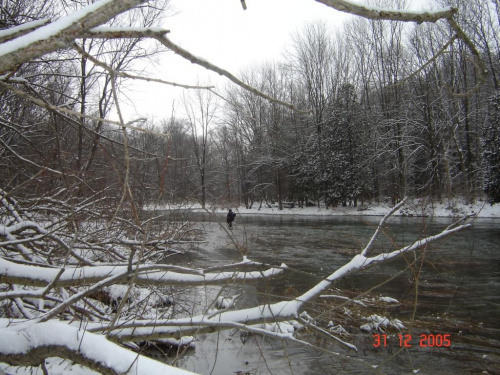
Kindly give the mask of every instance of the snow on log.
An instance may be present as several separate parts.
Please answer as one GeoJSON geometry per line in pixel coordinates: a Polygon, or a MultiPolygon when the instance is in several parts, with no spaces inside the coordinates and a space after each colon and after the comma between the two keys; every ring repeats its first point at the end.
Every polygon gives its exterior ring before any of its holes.
{"type": "MultiPolygon", "coordinates": [[[[159,374],[183,375],[192,373],[188,371],[176,368],[130,351],[119,346],[107,340],[104,336],[96,335],[64,323],[53,321],[26,326],[11,325],[2,329],[2,338],[0,342],[0,361],[15,366],[40,366],[47,357],[58,357],[70,360],[103,374],[142,374],[146,375],[159,374]]],[[[4,326],[10,322],[2,318],[0,326],[4,326]]]]}
{"type": "Polygon", "coordinates": [[[100,0],[55,21],[45,26],[40,27],[35,30],[17,38],[9,41],[0,45],[0,74],[13,69],[20,64],[30,61],[44,54],[68,47],[80,33],[105,23],[117,15],[134,7],[146,1],[147,0],[123,0],[119,1],[107,0],[100,0]]]}
{"type": "Polygon", "coordinates": [[[436,10],[410,11],[406,10],[398,10],[391,8],[384,8],[375,6],[365,5],[347,0],[316,0],[316,1],[335,9],[344,12],[357,15],[365,18],[377,20],[387,20],[409,22],[416,22],[420,23],[425,22],[436,22],[441,19],[451,19],[457,11],[457,8],[447,7],[436,10]]]}
{"type": "Polygon", "coordinates": [[[51,22],[49,19],[41,19],[39,20],[31,21],[17,26],[2,30],[0,30],[0,43],[3,43],[21,36],[38,28],[51,22]]]}
{"type": "MultiPolygon", "coordinates": [[[[60,287],[77,286],[94,284],[110,277],[118,277],[113,281],[117,283],[124,280],[135,272],[135,268],[129,271],[128,266],[97,266],[69,267],[62,269],[19,264],[0,258],[0,283],[6,283],[42,287],[46,286],[56,280],[53,286],[60,287]]],[[[206,273],[202,271],[180,267],[159,264],[159,265],[138,266],[137,285],[175,285],[190,286],[221,283],[230,280],[252,280],[271,277],[283,273],[283,268],[272,268],[262,271],[253,271],[249,272],[239,271],[206,273]],[[170,270],[177,270],[177,273],[170,270]]],[[[0,298],[7,297],[0,293],[0,298]]]]}
{"type": "MultiPolygon", "coordinates": [[[[415,250],[434,242],[447,237],[470,227],[469,223],[452,228],[448,228],[436,235],[427,237],[414,242],[413,244],[391,252],[368,257],[358,254],[353,257],[351,261],[339,268],[328,277],[306,292],[292,301],[283,301],[240,310],[225,311],[213,317],[202,315],[186,318],[166,320],[137,320],[118,322],[110,335],[119,341],[136,341],[153,340],[168,337],[175,337],[212,332],[222,329],[234,328],[236,324],[242,324],[246,327],[257,324],[294,320],[299,318],[300,312],[304,311],[308,303],[318,297],[331,286],[333,282],[347,275],[365,268],[388,260],[407,252],[415,250]]],[[[110,328],[106,323],[90,323],[88,327],[92,332],[106,331],[110,328]]]]}

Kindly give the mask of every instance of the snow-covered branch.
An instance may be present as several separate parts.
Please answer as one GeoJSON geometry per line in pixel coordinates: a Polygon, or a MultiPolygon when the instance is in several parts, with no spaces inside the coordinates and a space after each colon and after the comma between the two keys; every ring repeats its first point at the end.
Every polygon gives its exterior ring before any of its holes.
{"type": "MultiPolygon", "coordinates": [[[[286,269],[285,265],[263,271],[242,272],[240,268],[253,267],[260,268],[264,265],[244,257],[242,261],[231,265],[209,268],[205,270],[167,265],[136,265],[131,269],[127,266],[98,266],[54,268],[19,264],[0,258],[0,283],[46,287],[38,291],[28,288],[23,289],[13,286],[12,290],[1,293],[0,298],[13,300],[23,317],[30,319],[25,323],[18,319],[9,321],[11,326],[2,329],[2,337],[22,337],[15,349],[9,350],[0,346],[0,361],[16,365],[36,366],[50,353],[94,369],[99,366],[98,371],[112,373],[116,370],[114,363],[101,361],[84,349],[76,353],[72,349],[76,342],[83,346],[82,337],[90,337],[100,352],[109,346],[110,351],[117,347],[103,337],[119,342],[141,342],[194,335],[229,329],[240,329],[274,338],[289,340],[302,344],[306,343],[293,337],[290,332],[273,331],[256,325],[299,320],[301,314],[311,302],[332,286],[334,281],[372,265],[386,261],[407,252],[421,248],[468,228],[468,224],[458,222],[439,233],[416,241],[411,245],[386,253],[378,254],[368,257],[371,245],[377,236],[377,232],[362,251],[328,277],[297,298],[240,310],[225,309],[216,313],[208,311],[197,315],[178,318],[170,317],[141,318],[140,315],[116,316],[113,322],[102,318],[104,313],[86,301],[98,292],[118,283],[127,284],[132,275],[136,275],[135,284],[157,286],[168,285],[191,286],[217,284],[223,282],[271,277],[286,269]],[[75,315],[85,313],[81,306],[86,306],[94,321],[85,322],[85,335],[76,324],[81,325],[78,321],[68,326],[61,322],[51,321],[57,316],[71,309],[75,315]],[[48,327],[59,327],[58,333],[63,332],[65,337],[56,343],[49,342],[54,339],[48,335],[46,341],[36,339],[37,335],[48,327]],[[49,288],[64,288],[74,286],[72,294],[60,300],[45,295],[49,288]],[[25,305],[32,299],[44,299],[51,307],[38,315],[25,305]],[[225,271],[232,268],[237,270],[233,272],[225,271]]],[[[32,226],[29,222],[23,221],[22,215],[17,214],[17,220],[10,226],[18,232],[32,226]]],[[[379,223],[379,231],[390,217],[402,206],[403,202],[389,212],[379,223]]],[[[333,336],[339,343],[352,349],[352,345],[333,336]]],[[[16,209],[5,198],[4,203],[17,213],[16,209]]],[[[136,355],[121,348],[131,356],[136,355]]]]}
{"type": "Polygon", "coordinates": [[[456,8],[448,7],[436,10],[422,11],[416,11],[398,10],[391,8],[385,8],[360,4],[359,2],[354,2],[347,0],[316,0],[316,1],[335,9],[344,12],[375,20],[385,20],[422,23],[425,22],[436,22],[441,19],[450,19],[455,15],[458,10],[456,8]]]}
{"type": "Polygon", "coordinates": [[[395,206],[385,215],[384,216],[380,222],[376,230],[370,240],[361,253],[362,256],[366,256],[369,251],[373,248],[375,242],[379,235],[382,231],[386,221],[396,212],[403,206],[407,198],[406,196],[400,203],[395,206]]]}
{"type": "Polygon", "coordinates": [[[347,275],[365,268],[372,265],[383,262],[403,254],[407,252],[416,250],[468,228],[472,225],[469,224],[463,224],[454,228],[445,230],[438,234],[439,235],[430,236],[415,242],[411,245],[398,249],[388,253],[384,253],[371,257],[366,257],[362,254],[358,254],[351,259],[351,261],[344,265],[318,284],[316,286],[297,298],[296,300],[300,302],[300,308],[303,309],[307,303],[319,296],[329,288],[333,282],[347,275]]]}
{"type": "Polygon", "coordinates": [[[124,0],[120,1],[104,0],[100,0],[55,21],[45,26],[40,27],[33,31],[17,38],[0,45],[0,73],[15,69],[19,65],[48,53],[68,47],[79,34],[94,27],[102,25],[119,14],[147,1],[145,0],[124,0]]]}
{"type": "MultiPolygon", "coordinates": [[[[30,265],[19,264],[0,258],[0,283],[8,283],[21,285],[43,287],[49,284],[58,276],[55,286],[60,287],[91,285],[110,277],[117,277],[116,283],[122,282],[132,275],[135,270],[129,270],[127,266],[102,266],[68,267],[63,270],[57,268],[37,267],[30,265]]],[[[224,272],[214,272],[204,273],[203,271],[176,266],[157,264],[159,265],[138,266],[139,273],[136,283],[140,285],[170,285],[189,286],[224,283],[229,280],[252,280],[275,276],[282,272],[284,268],[273,268],[262,271],[254,271],[244,272],[240,271],[224,272]]],[[[2,296],[7,299],[8,294],[2,296]]]]}
{"type": "Polygon", "coordinates": [[[146,375],[159,374],[185,375],[191,372],[173,367],[125,349],[109,341],[103,336],[93,334],[83,329],[76,328],[60,322],[49,322],[32,325],[26,327],[13,325],[9,325],[8,320],[2,319],[0,322],[2,339],[0,341],[0,361],[16,366],[41,366],[46,358],[55,356],[70,360],[103,374],[142,374],[146,375]]]}
{"type": "Polygon", "coordinates": [[[0,44],[19,37],[51,22],[49,19],[41,19],[39,20],[32,21],[4,30],[0,30],[0,44]]]}
{"type": "MultiPolygon", "coordinates": [[[[242,323],[246,325],[260,324],[270,322],[277,322],[298,319],[300,313],[306,309],[307,305],[331,287],[334,282],[346,276],[376,264],[384,262],[408,252],[422,248],[457,233],[470,227],[470,224],[462,224],[452,228],[448,228],[436,235],[430,236],[416,241],[411,245],[386,253],[375,255],[371,257],[365,257],[360,253],[355,256],[347,263],[338,269],[325,279],[300,296],[290,301],[283,301],[271,304],[266,304],[251,308],[232,311],[225,311],[213,317],[202,315],[179,319],[159,320],[150,321],[138,320],[118,323],[116,330],[111,334],[119,341],[138,341],[159,339],[165,337],[190,335],[211,332],[215,329],[219,329],[230,323],[242,323]]],[[[90,331],[107,331],[107,324],[98,323],[89,325],[90,331]]],[[[386,221],[388,217],[384,217],[382,221],[386,221]]]]}
{"type": "MultiPolygon", "coordinates": [[[[280,177],[282,167],[293,171],[292,152],[314,143],[314,153],[325,153],[322,144],[331,142],[326,128],[341,129],[335,121],[344,117],[341,100],[344,95],[351,112],[362,112],[356,97],[358,86],[352,82],[348,69],[358,69],[346,59],[347,70],[321,59],[315,65],[330,72],[324,77],[331,92],[310,88],[295,66],[279,84],[275,71],[263,74],[261,80],[238,77],[173,42],[165,29],[152,27],[162,18],[142,20],[143,27],[110,27],[105,24],[148,0],[96,0],[80,10],[51,22],[45,19],[0,31],[0,87],[7,114],[1,116],[0,159],[5,167],[4,186],[0,186],[0,308],[5,319],[0,319],[0,362],[18,366],[41,366],[47,357],[61,357],[105,374],[185,373],[122,348],[110,341],[134,343],[235,329],[308,345],[287,331],[268,327],[275,323],[302,319],[307,307],[341,278],[437,242],[470,227],[469,223],[457,222],[437,234],[416,240],[413,244],[383,253],[374,253],[374,245],[390,217],[404,205],[404,200],[385,215],[363,250],[299,297],[274,299],[275,303],[238,305],[245,290],[232,291],[249,280],[265,280],[291,270],[284,264],[276,266],[247,259],[248,246],[239,245],[233,232],[221,226],[244,259],[231,264],[213,263],[206,269],[162,263],[169,244],[203,244],[202,231],[180,216],[166,214],[162,217],[139,211],[159,196],[158,204],[196,196],[193,189],[175,186],[192,184],[192,166],[211,165],[186,145],[197,142],[196,119],[188,124],[173,118],[160,133],[154,120],[137,127],[138,120],[125,122],[119,90],[122,77],[192,89],[212,90],[210,86],[193,86],[131,74],[135,59],[151,53],[140,44],[142,39],[153,39],[156,51],[168,49],[190,62],[223,76],[256,98],[228,99],[241,109],[220,123],[220,155],[224,156],[223,146],[229,146],[224,162],[228,200],[257,197],[275,188],[281,204],[281,187],[294,186],[302,192],[302,181],[280,177]],[[311,116],[298,116],[299,108],[315,108],[313,96],[331,103],[314,110],[325,114],[311,122],[311,116]],[[169,160],[182,161],[175,170],[167,174],[169,160]],[[105,119],[115,111],[120,121],[105,119]],[[239,176],[248,176],[248,189],[242,182],[239,176]],[[106,123],[118,126],[122,133],[107,127],[106,123]],[[247,149],[259,150],[247,159],[247,149]],[[164,189],[167,180],[173,182],[170,190],[164,189]],[[332,75],[332,71],[339,71],[338,83],[332,75]],[[197,293],[202,290],[203,302],[199,303],[197,293]],[[190,137],[185,127],[193,125],[190,137]],[[233,193],[233,185],[238,188],[237,199],[233,193]]],[[[473,41],[456,22],[457,9],[448,7],[432,11],[408,11],[373,7],[347,0],[316,0],[331,8],[373,20],[405,22],[446,22],[450,30],[437,54],[422,53],[424,64],[410,78],[417,76],[458,40],[477,70],[476,88],[484,81],[485,67],[473,41]]],[[[321,190],[304,189],[306,198],[337,200],[333,192],[323,196],[321,190]]],[[[312,323],[301,321],[308,326],[349,348],[355,347],[312,323]]],[[[385,61],[383,30],[375,53],[372,62],[385,61]]],[[[365,142],[354,133],[359,118],[348,121],[354,137],[348,148],[365,142]]],[[[381,80],[377,85],[386,88],[408,71],[399,68],[390,81],[381,80]]],[[[329,296],[365,307],[364,303],[335,294],[329,296]]],[[[342,165],[336,155],[326,153],[325,162],[342,165]]],[[[392,152],[407,151],[399,142],[386,147],[392,152]]],[[[355,203],[358,192],[340,194],[355,203]]],[[[320,175],[325,171],[311,163],[307,168],[320,175]]],[[[205,112],[200,98],[203,119],[217,115],[205,112]]],[[[362,74],[363,84],[371,82],[370,74],[362,74]]],[[[332,56],[345,54],[341,44],[332,56]]],[[[209,139],[208,121],[203,138],[209,139]]],[[[310,180],[312,185],[321,180],[317,176],[310,180]]],[[[213,191],[223,185],[213,183],[213,191]]],[[[384,102],[373,106],[384,109],[384,102]]],[[[387,26],[376,22],[371,26],[387,26]]]]}

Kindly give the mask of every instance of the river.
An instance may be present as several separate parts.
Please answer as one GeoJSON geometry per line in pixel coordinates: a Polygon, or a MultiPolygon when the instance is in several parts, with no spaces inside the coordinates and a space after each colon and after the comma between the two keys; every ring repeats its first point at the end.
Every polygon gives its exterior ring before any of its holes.
{"type": "MultiPolygon", "coordinates": [[[[476,219],[472,228],[425,249],[425,256],[406,269],[415,259],[412,254],[347,277],[335,284],[334,294],[357,295],[383,283],[364,297],[367,302],[381,296],[395,298],[400,304],[377,304],[374,311],[402,322],[406,328],[403,332],[388,330],[385,344],[375,349],[373,333],[361,331],[362,318],[374,312],[367,308],[358,309],[351,305],[335,308],[342,300],[323,299],[307,311],[323,329],[331,318],[349,332],[343,339],[356,345],[359,351],[348,350],[309,330],[298,335],[315,345],[340,354],[335,355],[294,343],[287,343],[233,331],[197,336],[196,350],[188,352],[176,362],[181,367],[202,374],[281,374],[382,373],[397,374],[408,373],[439,374],[500,373],[500,220],[476,219]],[[451,345],[423,347],[419,337],[422,333],[424,340],[447,337],[451,345]],[[398,333],[411,335],[410,348],[402,349],[398,333]],[[415,287],[415,272],[419,272],[418,288],[415,287]]],[[[351,259],[368,241],[381,218],[375,217],[353,217],[238,215],[232,234],[240,244],[245,244],[250,259],[275,265],[286,264],[291,268],[277,278],[240,286],[236,285],[198,290],[199,304],[207,296],[240,294],[236,306],[242,308],[275,301],[274,295],[296,296],[351,259]]],[[[205,244],[193,245],[182,258],[183,263],[204,267],[240,261],[241,257],[227,234],[218,223],[204,215],[190,215],[204,231],[205,244]]],[[[380,252],[410,244],[417,238],[437,233],[451,223],[451,219],[396,218],[391,219],[373,251],[380,252]]]]}

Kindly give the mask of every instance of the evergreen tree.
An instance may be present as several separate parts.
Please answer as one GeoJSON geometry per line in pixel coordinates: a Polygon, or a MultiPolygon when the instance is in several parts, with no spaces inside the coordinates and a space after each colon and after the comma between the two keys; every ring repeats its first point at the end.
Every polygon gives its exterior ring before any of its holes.
{"type": "Polygon", "coordinates": [[[301,151],[297,152],[294,162],[293,161],[297,187],[307,195],[317,198],[324,198],[327,204],[336,205],[340,203],[344,205],[351,201],[356,207],[358,198],[362,193],[368,193],[370,184],[367,171],[368,149],[365,134],[365,123],[362,119],[360,106],[353,85],[347,84],[341,87],[325,122],[322,137],[312,135],[301,151]]]}
{"type": "Polygon", "coordinates": [[[483,161],[485,174],[484,179],[485,191],[488,195],[488,199],[491,204],[500,202],[500,92],[497,91],[491,101],[491,105],[489,109],[489,116],[484,130],[483,145],[483,161]]]}
{"type": "Polygon", "coordinates": [[[323,148],[326,154],[327,166],[324,176],[325,191],[326,195],[332,204],[352,202],[356,207],[358,196],[363,193],[365,186],[364,182],[366,155],[367,150],[365,137],[360,105],[353,85],[345,84],[340,89],[331,111],[330,121],[325,131],[324,140],[325,144],[323,148]]]}

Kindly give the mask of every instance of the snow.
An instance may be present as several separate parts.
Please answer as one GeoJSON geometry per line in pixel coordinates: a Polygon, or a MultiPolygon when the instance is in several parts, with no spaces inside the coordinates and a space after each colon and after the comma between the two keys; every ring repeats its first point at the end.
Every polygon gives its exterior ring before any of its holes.
{"type": "Polygon", "coordinates": [[[78,355],[113,369],[116,373],[127,374],[170,374],[174,375],[181,374],[191,374],[191,372],[172,367],[162,363],[137,354],[121,347],[107,340],[104,336],[96,335],[61,322],[53,321],[37,324],[21,329],[17,326],[11,326],[2,330],[2,340],[0,340],[0,352],[7,355],[23,355],[36,348],[51,346],[64,347],[78,355]]]}
{"type": "MultiPolygon", "coordinates": [[[[273,268],[263,271],[241,272],[231,272],[209,273],[205,274],[205,280],[203,281],[210,282],[221,281],[233,279],[234,280],[249,280],[256,279],[267,278],[278,275],[284,271],[283,269],[279,268],[273,268]]],[[[179,274],[181,278],[180,282],[184,283],[185,277],[188,276],[196,276],[192,275],[179,274]]]]}
{"type": "Polygon", "coordinates": [[[217,321],[245,321],[260,320],[264,319],[273,320],[277,317],[290,317],[297,318],[298,312],[298,305],[296,301],[290,301],[288,302],[284,301],[273,304],[260,306],[253,308],[245,309],[237,311],[229,311],[222,314],[217,317],[217,321]]]}
{"type": "MultiPolygon", "coordinates": [[[[500,218],[500,204],[491,205],[482,201],[479,201],[473,204],[464,203],[459,199],[444,201],[440,203],[427,203],[423,200],[409,200],[405,207],[393,216],[411,216],[418,217],[422,216],[435,217],[443,217],[458,218],[470,214],[477,214],[477,218],[500,218]]],[[[249,209],[242,206],[235,209],[239,214],[252,215],[285,215],[308,216],[384,216],[391,210],[392,206],[388,203],[372,203],[361,205],[357,207],[350,206],[346,207],[334,207],[326,209],[323,203],[320,207],[286,208],[279,210],[276,204],[271,204],[271,208],[267,207],[264,202],[260,209],[257,207],[261,204],[257,202],[249,209]]],[[[152,206],[146,206],[145,209],[150,210],[182,210],[197,212],[206,212],[199,204],[195,204],[152,206]]],[[[227,214],[227,207],[214,209],[209,211],[218,214],[227,214]]]]}
{"type": "Polygon", "coordinates": [[[379,300],[383,302],[390,303],[399,304],[399,301],[393,298],[389,297],[385,297],[381,296],[380,298],[379,296],[379,300]]]}
{"type": "MultiPolygon", "coordinates": [[[[63,273],[59,276],[60,269],[56,268],[36,267],[27,265],[19,264],[0,258],[0,275],[7,275],[12,278],[29,278],[41,284],[48,284],[59,275],[58,279],[61,283],[79,280],[86,284],[95,282],[98,279],[125,276],[128,272],[128,266],[102,266],[70,268],[66,268],[63,273]]],[[[140,272],[138,279],[147,282],[155,281],[171,285],[178,284],[189,285],[223,281],[232,279],[245,280],[259,279],[265,277],[270,277],[281,273],[285,270],[281,268],[271,268],[262,272],[258,271],[246,272],[220,272],[201,274],[194,274],[180,273],[168,271],[156,270],[144,272],[140,267],[140,272]]],[[[156,267],[161,268],[161,264],[156,267]]],[[[149,269],[152,267],[145,267],[149,269]]]]}
{"type": "Polygon", "coordinates": [[[10,76],[9,78],[9,74],[4,74],[6,75],[0,75],[0,81],[4,81],[8,80],[10,82],[25,84],[28,84],[29,82],[28,80],[24,79],[25,78],[10,76]]]}
{"type": "Polygon", "coordinates": [[[319,296],[331,286],[332,282],[357,269],[359,269],[370,263],[372,258],[367,258],[361,254],[357,254],[350,261],[339,268],[324,280],[318,283],[317,285],[310,289],[299,297],[297,299],[301,304],[305,304],[316,296],[319,296]]]}
{"type": "Polygon", "coordinates": [[[351,268],[361,268],[366,264],[367,260],[367,259],[365,256],[358,254],[356,255],[355,255],[349,264],[351,265],[351,268]]]}
{"type": "MultiPolygon", "coordinates": [[[[391,257],[421,244],[458,229],[447,230],[436,236],[430,237],[405,248],[387,254],[383,254],[369,258],[360,254],[356,255],[347,263],[296,300],[280,302],[237,311],[224,311],[210,318],[204,315],[168,321],[152,320],[115,322],[122,328],[114,333],[117,337],[133,334],[148,338],[155,335],[193,332],[193,327],[217,326],[247,329],[251,332],[262,334],[271,333],[278,338],[291,338],[295,328],[293,319],[297,319],[300,308],[313,297],[319,295],[330,287],[332,281],[354,270],[359,269],[371,263],[391,257]],[[284,322],[275,323],[276,319],[284,322]],[[262,325],[254,326],[257,322],[262,325]]],[[[86,331],[84,335],[77,325],[68,326],[61,322],[15,325],[4,330],[6,341],[12,341],[16,343],[8,348],[0,342],[0,352],[15,353],[27,353],[33,348],[39,346],[60,345],[70,349],[81,348],[82,353],[113,368],[122,371],[119,365],[130,361],[130,356],[136,357],[135,353],[127,351],[123,353],[117,350],[121,348],[107,341],[105,337],[86,331]],[[51,330],[59,332],[57,337],[45,334],[51,330]],[[112,355],[112,359],[107,358],[102,352],[112,355]]],[[[204,273],[199,270],[191,270],[198,273],[179,273],[156,269],[152,266],[142,269],[140,278],[173,282],[177,281],[184,284],[232,279],[262,278],[284,271],[278,268],[260,272],[230,272],[204,273]]],[[[125,275],[126,266],[97,266],[68,269],[60,275],[60,281],[96,277],[107,277],[125,275]]],[[[364,319],[368,322],[360,327],[365,331],[383,331],[390,328],[405,329],[404,325],[399,320],[373,315],[364,319]]],[[[4,273],[24,277],[29,273],[33,277],[33,267],[16,264],[0,258],[0,275],[4,273]]],[[[59,273],[59,269],[38,267],[35,272],[38,278],[50,281],[59,273]]],[[[116,300],[123,297],[127,287],[116,285],[107,289],[112,299],[116,300]]],[[[219,297],[218,302],[221,308],[228,309],[234,306],[235,297],[219,297]]],[[[5,233],[15,228],[29,228],[34,223],[26,221],[21,221],[8,227],[2,227],[5,233]]],[[[95,332],[105,328],[105,323],[88,323],[85,328],[95,332]]],[[[144,365],[142,360],[140,371],[146,368],[149,373],[154,373],[156,364],[144,365]]],[[[313,318],[303,312],[300,317],[314,325],[313,318]]],[[[244,255],[242,262],[236,264],[255,264],[244,255]]],[[[380,300],[388,303],[397,302],[389,297],[381,297],[380,300]]],[[[453,213],[462,214],[455,204],[450,206],[453,213]]],[[[338,327],[339,333],[343,331],[338,327]]]]}
{"type": "Polygon", "coordinates": [[[303,311],[300,315],[300,318],[307,322],[312,324],[316,324],[315,319],[309,315],[307,311],[303,311]]]}
{"type": "MultiPolygon", "coordinates": [[[[80,365],[74,363],[70,361],[55,357],[50,357],[45,359],[45,365],[50,375],[65,375],[69,373],[73,375],[101,375],[97,372],[89,369],[80,365]]],[[[0,375],[5,375],[1,371],[2,370],[7,374],[19,374],[40,375],[44,375],[43,371],[40,367],[36,368],[29,368],[9,367],[8,365],[0,363],[0,371],[0,375]]]]}
{"type": "Polygon", "coordinates": [[[235,296],[226,296],[228,297],[220,296],[218,297],[215,304],[217,308],[222,309],[236,308],[235,307],[235,300],[239,295],[235,296]]]}
{"type": "Polygon", "coordinates": [[[265,329],[266,331],[273,332],[282,333],[293,334],[295,330],[295,325],[290,322],[279,322],[277,323],[267,323],[263,325],[258,325],[255,327],[265,329]]]}
{"type": "MultiPolygon", "coordinates": [[[[115,324],[121,328],[112,334],[118,338],[133,334],[137,337],[141,336],[150,337],[155,334],[160,335],[181,335],[186,331],[192,330],[192,327],[199,329],[204,326],[214,327],[223,326],[230,326],[236,328],[243,328],[266,322],[276,322],[276,320],[281,320],[290,322],[298,318],[298,311],[299,303],[296,301],[284,301],[276,303],[238,310],[225,310],[212,318],[202,315],[184,318],[165,320],[156,320],[152,321],[144,320],[135,320],[119,321],[115,324]]],[[[107,328],[100,323],[87,323],[87,329],[94,331],[98,331],[107,328]]]]}
{"type": "Polygon", "coordinates": [[[397,12],[403,14],[414,16],[422,15],[427,14],[431,15],[438,14],[445,12],[448,12],[452,10],[452,6],[447,6],[439,9],[431,10],[404,10],[400,9],[396,10],[393,8],[388,8],[370,5],[356,1],[350,0],[343,0],[344,3],[354,6],[358,7],[362,7],[368,11],[378,13],[392,13],[397,12]]]}
{"type": "Polygon", "coordinates": [[[130,286],[124,285],[112,285],[103,289],[108,293],[111,300],[114,301],[118,301],[124,298],[126,294],[129,287],[130,286]]]}
{"type": "Polygon", "coordinates": [[[195,348],[196,346],[195,341],[195,337],[191,336],[185,336],[183,337],[182,337],[178,340],[173,338],[156,340],[158,341],[157,342],[178,347],[184,347],[195,348]]]}
{"type": "Polygon", "coordinates": [[[11,35],[27,30],[39,27],[40,26],[45,24],[51,20],[47,19],[41,19],[22,24],[8,29],[0,30],[0,38],[3,38],[7,36],[11,35]]]}
{"type": "Polygon", "coordinates": [[[405,329],[405,327],[400,320],[396,319],[392,319],[374,314],[370,316],[362,319],[368,321],[368,323],[361,325],[360,329],[369,332],[376,331],[385,332],[385,330],[391,328],[395,328],[399,330],[405,329]]]}
{"type": "Polygon", "coordinates": [[[64,17],[62,17],[46,26],[41,27],[29,33],[0,45],[0,57],[16,51],[20,49],[25,48],[38,42],[47,39],[56,35],[64,29],[67,28],[89,14],[96,11],[103,6],[113,1],[114,0],[100,0],[68,15],[64,17]]]}
{"type": "Polygon", "coordinates": [[[358,300],[354,300],[344,296],[328,294],[329,295],[320,295],[320,298],[332,298],[344,300],[352,302],[352,303],[360,305],[364,307],[367,307],[363,302],[358,300]]]}
{"type": "Polygon", "coordinates": [[[341,325],[340,324],[336,325],[331,321],[330,321],[327,326],[328,331],[336,334],[345,336],[349,336],[349,334],[347,330],[341,325]]]}
{"type": "Polygon", "coordinates": [[[122,33],[130,32],[145,33],[149,32],[154,33],[162,33],[164,34],[169,33],[169,30],[164,28],[158,27],[117,27],[101,26],[93,28],[89,31],[93,34],[106,33],[117,33],[124,32],[122,33]]]}

